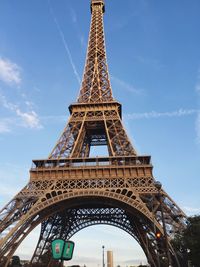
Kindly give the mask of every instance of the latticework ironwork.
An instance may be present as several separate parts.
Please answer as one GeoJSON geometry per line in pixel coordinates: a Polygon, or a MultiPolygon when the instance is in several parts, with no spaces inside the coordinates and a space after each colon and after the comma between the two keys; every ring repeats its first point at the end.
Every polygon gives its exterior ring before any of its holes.
{"type": "Polygon", "coordinates": [[[83,228],[98,224],[106,224],[118,227],[127,232],[136,239],[144,251],[148,261],[153,267],[163,267],[170,263],[177,267],[184,266],[176,254],[171,244],[171,240],[176,232],[185,227],[186,216],[165,191],[157,188],[152,172],[152,166],[150,156],[141,156],[137,154],[124,129],[121,118],[121,105],[113,97],[110,83],[106,58],[103,23],[103,15],[105,11],[104,0],[91,0],[91,11],[92,15],[87,56],[82,84],[77,102],[69,107],[71,115],[67,124],[60,138],[48,158],[44,160],[34,160],[30,173],[30,182],[0,211],[0,266],[7,267],[10,259],[15,251],[24,239],[37,225],[41,223],[41,232],[38,243],[32,258],[30,266],[44,267],[57,266],[51,259],[50,243],[53,239],[58,238],[68,239],[83,228]],[[108,146],[108,157],[94,157],[90,156],[91,146],[108,146]],[[163,244],[157,243],[156,234],[159,230],[163,244]],[[168,253],[165,252],[167,244],[168,253]],[[168,263],[163,260],[168,258],[168,263]]]}

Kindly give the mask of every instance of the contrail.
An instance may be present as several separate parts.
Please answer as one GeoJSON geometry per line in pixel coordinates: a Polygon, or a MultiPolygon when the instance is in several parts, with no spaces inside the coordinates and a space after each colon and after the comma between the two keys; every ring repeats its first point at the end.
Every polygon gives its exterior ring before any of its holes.
{"type": "Polygon", "coordinates": [[[48,1],[49,5],[50,13],[55,23],[57,28],[63,44],[71,65],[75,76],[80,86],[81,81],[80,77],[78,73],[75,65],[73,61],[72,56],[67,43],[64,36],[63,31],[62,31],[60,26],[57,20],[52,7],[50,1],[50,0],[48,1]]]}
{"type": "Polygon", "coordinates": [[[137,94],[141,94],[143,93],[141,89],[138,89],[126,82],[112,75],[111,74],[111,79],[115,82],[121,87],[129,92],[137,94]]]}
{"type": "Polygon", "coordinates": [[[142,113],[137,113],[127,114],[126,113],[124,117],[127,119],[133,120],[138,119],[149,119],[153,118],[170,117],[178,117],[187,116],[195,114],[199,114],[200,110],[196,109],[180,109],[175,111],[169,112],[158,112],[154,111],[142,113]]]}

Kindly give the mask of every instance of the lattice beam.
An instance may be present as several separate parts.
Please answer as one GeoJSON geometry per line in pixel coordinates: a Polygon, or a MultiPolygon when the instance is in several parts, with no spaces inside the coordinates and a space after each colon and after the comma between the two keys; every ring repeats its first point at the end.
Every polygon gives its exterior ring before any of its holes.
{"type": "Polygon", "coordinates": [[[178,206],[163,189],[158,192],[152,172],[153,167],[150,160],[150,156],[139,156],[127,135],[122,123],[121,105],[113,99],[109,77],[106,56],[103,23],[103,14],[105,10],[104,0],[91,0],[91,11],[92,15],[87,55],[82,84],[77,102],[69,106],[70,118],[56,145],[47,159],[43,160],[34,160],[30,173],[30,181],[0,212],[0,267],[7,267],[10,259],[17,248],[25,238],[38,224],[42,224],[40,237],[32,261],[32,266],[43,267],[55,267],[56,263],[50,261],[50,244],[53,239],[59,237],[67,239],[80,230],[91,225],[103,223],[116,226],[124,230],[134,237],[142,247],[151,266],[158,267],[159,261],[167,252],[158,246],[155,234],[158,229],[163,237],[165,233],[163,218],[166,226],[166,240],[174,267],[181,267],[170,242],[174,234],[184,228],[186,223],[186,216],[178,206]],[[90,158],[91,146],[107,145],[108,151],[108,157],[90,158]]]}
{"type": "Polygon", "coordinates": [[[106,57],[104,35],[103,21],[104,5],[104,1],[91,1],[91,7],[92,15],[90,32],[89,39],[87,55],[84,73],[80,94],[78,98],[78,103],[91,103],[108,102],[113,101],[112,91],[109,78],[107,62],[106,57]]]}
{"type": "Polygon", "coordinates": [[[131,143],[126,133],[124,128],[120,117],[120,113],[119,104],[114,102],[109,104],[109,103],[98,106],[93,106],[93,111],[90,105],[78,106],[79,105],[71,106],[72,114],[67,125],[62,134],[55,147],[51,153],[49,157],[50,159],[63,158],[72,158],[89,157],[89,152],[92,145],[108,145],[109,156],[124,156],[131,155],[136,156],[136,152],[131,143]],[[94,135],[99,141],[102,136],[104,137],[103,142],[95,143],[94,141],[93,143],[94,135]]]}

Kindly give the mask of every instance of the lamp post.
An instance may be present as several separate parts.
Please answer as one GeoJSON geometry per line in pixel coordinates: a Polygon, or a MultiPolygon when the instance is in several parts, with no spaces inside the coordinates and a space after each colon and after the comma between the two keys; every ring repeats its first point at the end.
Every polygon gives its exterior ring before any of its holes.
{"type": "Polygon", "coordinates": [[[103,244],[102,249],[102,267],[105,267],[104,256],[104,248],[105,248],[103,244]]]}
{"type": "Polygon", "coordinates": [[[166,255],[168,263],[168,266],[171,267],[172,267],[171,262],[171,258],[169,250],[168,238],[167,234],[165,221],[163,209],[163,205],[161,197],[161,194],[162,184],[158,181],[155,182],[155,187],[157,188],[158,192],[158,198],[160,206],[161,216],[163,227],[164,236],[166,255]]]}

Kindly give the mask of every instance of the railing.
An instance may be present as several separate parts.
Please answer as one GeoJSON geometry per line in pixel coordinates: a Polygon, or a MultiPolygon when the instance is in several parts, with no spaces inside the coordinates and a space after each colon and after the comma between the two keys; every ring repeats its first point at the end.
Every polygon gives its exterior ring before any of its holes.
{"type": "Polygon", "coordinates": [[[124,157],[105,157],[85,158],[55,159],[37,160],[33,160],[31,170],[34,170],[42,168],[48,169],[49,168],[77,168],[103,166],[130,166],[143,165],[147,165],[151,164],[151,157],[149,156],[128,156],[124,157]]]}

